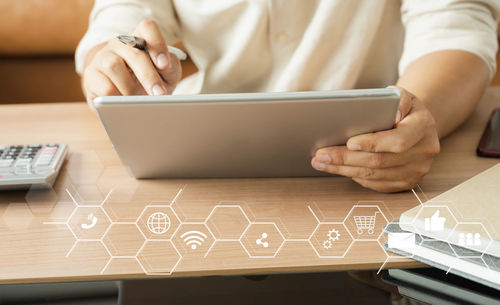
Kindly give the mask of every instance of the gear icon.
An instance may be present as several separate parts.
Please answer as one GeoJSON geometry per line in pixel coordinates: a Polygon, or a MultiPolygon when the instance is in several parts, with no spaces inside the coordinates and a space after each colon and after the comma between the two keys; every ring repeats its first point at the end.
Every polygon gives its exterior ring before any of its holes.
{"type": "Polygon", "coordinates": [[[325,240],[323,243],[323,247],[326,249],[328,249],[332,248],[332,241],[328,239],[329,240],[325,240]]]}
{"type": "Polygon", "coordinates": [[[331,242],[335,241],[339,239],[340,235],[339,231],[333,228],[333,229],[329,231],[327,235],[328,235],[328,238],[330,242],[331,242]]]}

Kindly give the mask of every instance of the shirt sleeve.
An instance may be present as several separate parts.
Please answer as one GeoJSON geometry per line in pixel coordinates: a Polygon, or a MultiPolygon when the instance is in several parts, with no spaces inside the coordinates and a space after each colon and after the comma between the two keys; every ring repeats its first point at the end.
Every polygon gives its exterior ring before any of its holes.
{"type": "Polygon", "coordinates": [[[490,79],[495,74],[496,66],[496,53],[498,48],[497,33],[497,24],[500,13],[500,0],[495,0],[402,0],[401,12],[405,33],[404,49],[399,64],[399,74],[402,75],[408,65],[418,58],[435,51],[446,50],[464,50],[477,55],[486,62],[490,71],[490,79]]]}
{"type": "Polygon", "coordinates": [[[85,60],[88,53],[94,46],[110,40],[121,34],[130,34],[142,20],[150,19],[156,21],[160,27],[168,45],[179,40],[179,29],[173,6],[171,0],[96,0],[90,15],[88,29],[78,46],[75,55],[76,70],[78,74],[82,73],[85,60]]]}

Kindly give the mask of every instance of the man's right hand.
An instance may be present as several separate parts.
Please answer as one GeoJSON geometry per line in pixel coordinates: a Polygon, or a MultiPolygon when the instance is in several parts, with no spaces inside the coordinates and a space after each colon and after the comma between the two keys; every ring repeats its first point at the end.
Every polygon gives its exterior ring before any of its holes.
{"type": "Polygon", "coordinates": [[[122,95],[162,95],[171,94],[181,78],[182,70],[179,59],[173,54],[169,53],[166,43],[157,24],[149,19],[141,22],[132,34],[142,38],[146,41],[149,53],[126,45],[121,42],[116,38],[106,43],[95,47],[88,55],[82,77],[82,85],[88,102],[99,96],[122,95]]]}

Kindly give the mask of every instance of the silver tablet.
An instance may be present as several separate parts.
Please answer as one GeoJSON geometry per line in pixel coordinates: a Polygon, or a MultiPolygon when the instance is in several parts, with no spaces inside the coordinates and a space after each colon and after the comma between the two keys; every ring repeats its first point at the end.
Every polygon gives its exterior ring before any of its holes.
{"type": "Polygon", "coordinates": [[[166,96],[119,96],[99,97],[93,102],[108,135],[124,166],[128,167],[133,175],[138,178],[268,177],[316,176],[326,175],[311,168],[311,159],[316,149],[328,146],[345,144],[349,137],[360,134],[389,129],[393,127],[401,92],[394,88],[381,89],[264,93],[180,95],[166,96]]]}

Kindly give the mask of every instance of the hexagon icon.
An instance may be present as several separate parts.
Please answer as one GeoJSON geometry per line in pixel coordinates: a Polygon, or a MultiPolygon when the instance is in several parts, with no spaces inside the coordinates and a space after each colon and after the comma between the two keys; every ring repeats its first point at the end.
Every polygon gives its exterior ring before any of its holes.
{"type": "Polygon", "coordinates": [[[58,195],[53,188],[49,187],[33,187],[32,185],[26,194],[25,199],[29,206],[31,210],[34,214],[43,213],[41,214],[46,214],[50,213],[52,209],[55,205],[58,199],[58,195]]]}
{"type": "Polygon", "coordinates": [[[151,275],[155,274],[160,275],[169,275],[172,273],[182,257],[171,241],[161,240],[148,240],[137,255],[137,260],[146,274],[151,275]]]}
{"type": "Polygon", "coordinates": [[[110,258],[109,254],[101,242],[97,241],[79,241],[72,250],[67,257],[68,259],[72,261],[72,268],[75,268],[74,272],[79,274],[86,275],[91,275],[100,274],[108,262],[110,258]]]}
{"type": "Polygon", "coordinates": [[[480,257],[488,248],[492,241],[492,238],[482,223],[474,222],[475,223],[461,223],[457,224],[450,235],[448,240],[453,250],[458,257],[480,257]]]}
{"type": "Polygon", "coordinates": [[[75,196],[78,201],[79,204],[82,205],[88,204],[93,205],[101,204],[105,198],[105,196],[95,184],[91,184],[87,185],[80,185],[76,186],[76,191],[75,196]]]}
{"type": "MultiPolygon", "coordinates": [[[[418,234],[413,233],[414,229],[407,232],[401,229],[398,223],[390,222],[385,228],[384,232],[379,236],[378,242],[380,246],[389,258],[402,258],[404,257],[391,251],[391,248],[396,248],[400,251],[404,251],[407,253],[407,257],[414,257],[414,251],[417,245],[421,244],[422,240],[422,236],[418,234]]],[[[412,227],[414,226],[411,224],[406,224],[412,227]]]]}
{"type": "Polygon", "coordinates": [[[51,211],[50,215],[47,217],[47,221],[51,221],[64,222],[70,217],[76,207],[76,205],[72,202],[62,201],[58,201],[54,206],[51,211]]]}
{"type": "Polygon", "coordinates": [[[243,233],[250,223],[250,222],[246,215],[240,206],[216,206],[209,215],[206,223],[214,234],[217,239],[239,239],[243,233]]]}
{"type": "Polygon", "coordinates": [[[318,256],[324,258],[335,258],[344,257],[347,252],[350,248],[354,240],[353,238],[343,223],[337,222],[321,222],[315,229],[309,238],[309,242],[318,256]]]}
{"type": "Polygon", "coordinates": [[[178,229],[175,233],[172,240],[174,244],[180,251],[184,255],[206,255],[212,247],[215,242],[215,238],[212,233],[207,226],[203,223],[185,223],[180,225],[178,229]]]}
{"type": "Polygon", "coordinates": [[[251,224],[244,233],[240,241],[240,242],[250,258],[256,258],[260,257],[265,258],[272,258],[276,256],[286,240],[275,223],[269,222],[257,222],[251,224]]]}
{"type": "Polygon", "coordinates": [[[95,151],[88,150],[88,151],[71,152],[67,159],[66,168],[72,182],[79,185],[84,184],[96,184],[97,181],[103,169],[102,163],[99,157],[95,151]]]}
{"type": "Polygon", "coordinates": [[[34,218],[33,214],[29,207],[26,203],[10,203],[5,210],[2,216],[5,223],[9,228],[9,229],[14,231],[26,229],[29,227],[34,218]]]}
{"type": "Polygon", "coordinates": [[[69,219],[68,224],[78,239],[84,239],[82,240],[91,239],[100,239],[104,234],[110,225],[111,223],[107,215],[101,207],[91,206],[80,206],[76,208],[73,214],[69,219]]]}
{"type": "Polygon", "coordinates": [[[388,220],[378,205],[354,205],[344,219],[344,224],[355,240],[364,241],[376,241],[383,232],[384,226],[388,224],[388,220]]]}
{"type": "Polygon", "coordinates": [[[144,243],[145,239],[143,235],[135,224],[115,224],[117,223],[111,225],[111,227],[106,233],[103,239],[105,245],[113,256],[135,256],[141,247],[144,243]]]}
{"type": "Polygon", "coordinates": [[[168,205],[148,205],[143,210],[137,220],[137,225],[146,238],[147,239],[170,239],[180,224],[180,221],[173,209],[168,205]]]}
{"type": "Polygon", "coordinates": [[[416,230],[415,232],[423,236],[442,240],[447,240],[453,229],[458,223],[454,215],[446,205],[424,205],[426,206],[421,206],[417,214],[412,223],[416,230]]]}
{"type": "Polygon", "coordinates": [[[111,166],[105,168],[102,174],[99,178],[97,184],[102,193],[108,193],[110,189],[114,191],[107,200],[113,202],[129,202],[133,197],[138,187],[139,183],[133,176],[126,173],[131,171],[125,166],[111,166]]]}
{"type": "Polygon", "coordinates": [[[482,257],[488,269],[493,271],[500,272],[500,262],[497,257],[485,254],[484,253],[482,257]]]}

